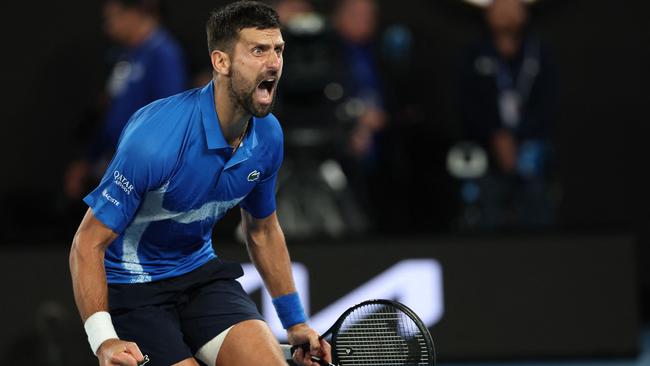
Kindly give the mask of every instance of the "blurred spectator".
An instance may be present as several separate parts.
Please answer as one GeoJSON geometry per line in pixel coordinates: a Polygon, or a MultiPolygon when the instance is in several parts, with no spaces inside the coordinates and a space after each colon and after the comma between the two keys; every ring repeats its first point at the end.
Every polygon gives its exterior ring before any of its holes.
{"type": "Polygon", "coordinates": [[[386,208],[373,207],[373,203],[379,205],[380,200],[373,199],[373,192],[379,191],[372,186],[380,181],[372,177],[379,172],[380,132],[386,127],[388,120],[384,102],[384,94],[382,90],[382,80],[378,67],[379,48],[377,32],[378,4],[373,0],[339,0],[334,11],[333,24],[339,39],[339,62],[342,86],[345,98],[337,114],[339,118],[346,122],[348,131],[340,160],[354,192],[370,214],[386,208]]]}
{"type": "Polygon", "coordinates": [[[341,0],[336,8],[333,23],[340,38],[342,63],[348,67],[344,70],[343,86],[349,97],[355,98],[352,103],[359,103],[357,107],[349,111],[351,116],[355,118],[351,133],[348,140],[347,151],[349,157],[359,162],[372,158],[374,146],[374,138],[376,133],[384,128],[386,123],[386,114],[384,110],[383,94],[381,90],[381,79],[377,66],[375,44],[377,21],[377,5],[374,0],[341,0]]]}
{"type": "Polygon", "coordinates": [[[556,68],[549,58],[548,51],[539,39],[531,34],[527,28],[528,15],[526,5],[520,0],[493,0],[485,10],[485,18],[489,32],[488,36],[471,47],[463,65],[461,89],[461,110],[467,137],[479,143],[488,152],[489,168],[486,174],[478,180],[476,186],[467,185],[463,186],[465,203],[470,204],[477,200],[481,213],[477,225],[487,228],[526,228],[547,226],[553,222],[553,207],[549,194],[549,163],[551,151],[551,133],[555,115],[557,101],[556,68]]]}
{"type": "Polygon", "coordinates": [[[94,137],[87,146],[85,155],[69,165],[64,178],[64,193],[71,200],[78,200],[103,170],[112,153],[123,128],[133,113],[141,107],[155,100],[181,92],[187,87],[187,72],[181,47],[173,37],[160,25],[158,1],[153,0],[106,0],[103,5],[104,29],[108,37],[118,45],[119,49],[111,51],[113,68],[106,85],[107,105],[102,124],[94,137]]]}
{"type": "Polygon", "coordinates": [[[283,27],[287,27],[290,23],[299,17],[311,14],[315,14],[313,6],[309,1],[305,0],[278,0],[274,5],[279,17],[280,22],[283,27]]]}

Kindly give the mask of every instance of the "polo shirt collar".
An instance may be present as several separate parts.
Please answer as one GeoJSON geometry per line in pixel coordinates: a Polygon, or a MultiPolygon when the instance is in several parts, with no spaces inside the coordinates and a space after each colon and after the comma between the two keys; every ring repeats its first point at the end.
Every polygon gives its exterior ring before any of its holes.
{"type": "Polygon", "coordinates": [[[222,133],[219,122],[216,110],[214,98],[214,88],[213,81],[210,81],[206,86],[201,89],[200,94],[200,107],[202,116],[202,120],[205,132],[207,145],[209,149],[229,148],[229,146],[222,133]]]}
{"type": "MultiPolygon", "coordinates": [[[[205,132],[207,145],[209,149],[214,149],[231,148],[225,139],[221,130],[216,110],[214,98],[214,82],[210,81],[207,85],[200,90],[199,104],[202,116],[202,120],[205,132]]],[[[250,157],[252,150],[258,145],[258,140],[255,132],[256,118],[252,117],[248,127],[248,131],[242,143],[243,145],[238,149],[243,151],[246,158],[250,157]]]]}

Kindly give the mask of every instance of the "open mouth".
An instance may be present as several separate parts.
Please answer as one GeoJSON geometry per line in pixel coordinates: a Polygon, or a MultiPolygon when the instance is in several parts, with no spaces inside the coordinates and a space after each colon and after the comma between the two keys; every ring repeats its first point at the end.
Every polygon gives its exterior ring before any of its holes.
{"type": "Polygon", "coordinates": [[[258,100],[262,104],[271,104],[273,97],[273,90],[276,84],[277,80],[276,78],[269,78],[261,81],[258,85],[256,89],[255,94],[258,100]]]}

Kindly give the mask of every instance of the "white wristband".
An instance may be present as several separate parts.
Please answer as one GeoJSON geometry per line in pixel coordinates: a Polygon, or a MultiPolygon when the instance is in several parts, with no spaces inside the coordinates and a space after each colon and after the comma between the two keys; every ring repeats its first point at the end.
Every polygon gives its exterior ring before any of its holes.
{"type": "Polygon", "coordinates": [[[92,352],[96,355],[98,349],[103,342],[109,339],[119,339],[115,331],[112,323],[110,314],[104,311],[100,311],[93,314],[85,321],[84,326],[92,352]]]}

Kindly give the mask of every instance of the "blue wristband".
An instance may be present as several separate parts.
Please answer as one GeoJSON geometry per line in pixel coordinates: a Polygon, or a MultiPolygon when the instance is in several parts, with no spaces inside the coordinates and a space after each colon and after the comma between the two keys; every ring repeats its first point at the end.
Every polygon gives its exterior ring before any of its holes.
{"type": "Polygon", "coordinates": [[[283,295],[273,299],[272,302],[284,329],[287,329],[296,324],[306,322],[306,316],[297,292],[283,295]]]}

